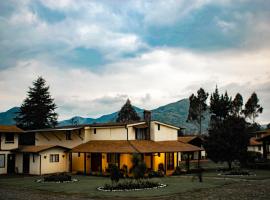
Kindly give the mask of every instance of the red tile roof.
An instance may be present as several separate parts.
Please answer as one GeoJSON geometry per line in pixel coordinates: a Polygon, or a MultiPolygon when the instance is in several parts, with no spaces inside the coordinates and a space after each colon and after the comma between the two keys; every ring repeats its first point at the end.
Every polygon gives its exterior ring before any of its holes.
{"type": "Polygon", "coordinates": [[[0,133],[20,133],[24,132],[23,130],[14,125],[0,125],[0,133]]]}

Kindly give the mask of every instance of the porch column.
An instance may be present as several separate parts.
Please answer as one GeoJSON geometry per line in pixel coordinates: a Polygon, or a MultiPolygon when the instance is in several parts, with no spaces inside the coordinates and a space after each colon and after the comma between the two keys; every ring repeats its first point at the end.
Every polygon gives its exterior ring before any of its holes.
{"type": "Polygon", "coordinates": [[[150,162],[152,163],[150,164],[151,166],[151,170],[153,170],[153,153],[151,153],[151,159],[150,157],[151,161],[150,162]]]}
{"type": "Polygon", "coordinates": [[[179,165],[179,152],[175,152],[177,153],[177,168],[179,165]]]}
{"type": "Polygon", "coordinates": [[[165,151],[164,156],[164,171],[165,175],[167,171],[167,161],[166,156],[167,158],[167,153],[165,151]]]}
{"type": "Polygon", "coordinates": [[[84,173],[86,176],[86,153],[84,153],[84,173]]]}
{"type": "Polygon", "coordinates": [[[72,174],[72,152],[70,152],[69,155],[69,170],[72,174]]]}

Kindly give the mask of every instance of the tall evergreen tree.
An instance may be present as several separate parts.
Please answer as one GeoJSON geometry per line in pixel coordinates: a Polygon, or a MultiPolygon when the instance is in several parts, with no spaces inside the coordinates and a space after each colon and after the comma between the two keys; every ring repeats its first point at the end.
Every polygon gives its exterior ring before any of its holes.
{"type": "Polygon", "coordinates": [[[32,129],[38,129],[51,127],[55,127],[57,124],[57,119],[58,115],[59,114],[55,113],[56,105],[53,98],[51,98],[51,96],[49,92],[49,86],[46,86],[46,82],[42,77],[38,77],[38,79],[33,82],[33,87],[29,87],[28,95],[27,97],[23,102],[18,113],[18,117],[15,118],[16,124],[20,127],[27,130],[32,129]]]}
{"type": "Polygon", "coordinates": [[[249,118],[252,120],[253,124],[255,123],[255,118],[258,117],[259,114],[263,112],[263,108],[260,106],[259,101],[259,100],[256,93],[254,92],[248,100],[245,105],[245,108],[243,112],[246,118],[248,117],[249,118]]]}
{"type": "Polygon", "coordinates": [[[205,92],[204,89],[200,88],[197,92],[197,96],[193,94],[191,95],[189,99],[190,103],[189,112],[187,121],[191,121],[196,122],[199,126],[199,134],[203,133],[202,132],[202,121],[204,118],[204,114],[207,109],[207,106],[206,101],[208,97],[208,93],[205,92]]]}
{"type": "Polygon", "coordinates": [[[218,118],[222,117],[221,116],[221,112],[220,109],[221,105],[219,104],[221,104],[220,99],[221,98],[218,90],[218,88],[216,85],[215,91],[211,94],[210,99],[210,112],[216,116],[218,118]]]}
{"type": "Polygon", "coordinates": [[[241,113],[242,113],[243,99],[241,94],[237,93],[233,101],[232,102],[232,114],[238,117],[240,117],[241,113]]]}
{"type": "Polygon", "coordinates": [[[246,154],[247,150],[248,139],[248,135],[246,129],[246,123],[244,118],[233,116],[228,116],[227,118],[216,122],[215,125],[211,127],[209,131],[209,135],[205,138],[205,142],[204,146],[206,151],[209,158],[215,162],[227,162],[230,170],[231,168],[233,160],[237,160],[242,161],[246,154]]]}
{"type": "Polygon", "coordinates": [[[118,114],[118,116],[116,120],[118,122],[124,122],[122,123],[132,122],[140,120],[140,118],[132,106],[130,101],[128,98],[126,102],[121,109],[118,114]]]}

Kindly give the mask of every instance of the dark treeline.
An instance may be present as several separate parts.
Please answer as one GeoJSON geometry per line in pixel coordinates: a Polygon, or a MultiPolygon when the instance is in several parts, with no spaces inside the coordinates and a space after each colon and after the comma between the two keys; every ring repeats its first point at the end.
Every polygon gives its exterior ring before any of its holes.
{"type": "Polygon", "coordinates": [[[192,94],[189,99],[190,101],[189,115],[187,120],[192,121],[198,124],[199,133],[201,134],[201,125],[204,114],[207,110],[208,107],[211,115],[208,134],[205,138],[205,142],[204,146],[209,158],[216,162],[227,162],[230,169],[233,161],[237,160],[244,164],[247,153],[247,147],[249,140],[248,133],[256,131],[260,129],[260,125],[254,121],[263,110],[259,103],[259,100],[256,93],[252,93],[246,103],[244,105],[242,95],[238,92],[234,98],[229,96],[227,92],[220,94],[217,87],[210,96],[210,101],[209,106],[206,104],[209,94],[201,88],[197,91],[197,95],[192,94]]]}

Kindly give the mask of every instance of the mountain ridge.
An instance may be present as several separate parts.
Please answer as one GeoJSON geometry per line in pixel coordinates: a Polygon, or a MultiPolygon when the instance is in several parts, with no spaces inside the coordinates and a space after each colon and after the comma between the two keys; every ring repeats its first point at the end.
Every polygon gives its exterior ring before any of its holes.
{"type": "MultiPolygon", "coordinates": [[[[167,104],[151,110],[152,115],[152,119],[165,123],[171,124],[180,127],[185,128],[185,133],[194,134],[198,132],[198,127],[193,123],[185,121],[187,120],[189,105],[189,99],[184,98],[178,101],[167,104]]],[[[119,111],[117,111],[110,114],[105,114],[100,117],[96,118],[86,118],[78,116],[75,116],[69,119],[64,120],[60,121],[58,125],[60,126],[85,124],[113,122],[116,121],[117,115],[119,111]]],[[[19,112],[19,107],[13,107],[7,111],[0,113],[0,124],[6,125],[15,124],[14,117],[16,117],[16,112],[19,112]]],[[[205,134],[207,132],[210,116],[209,112],[205,112],[205,119],[203,120],[202,129],[205,134]]],[[[136,111],[141,118],[143,118],[143,109],[133,106],[136,111]]]]}

